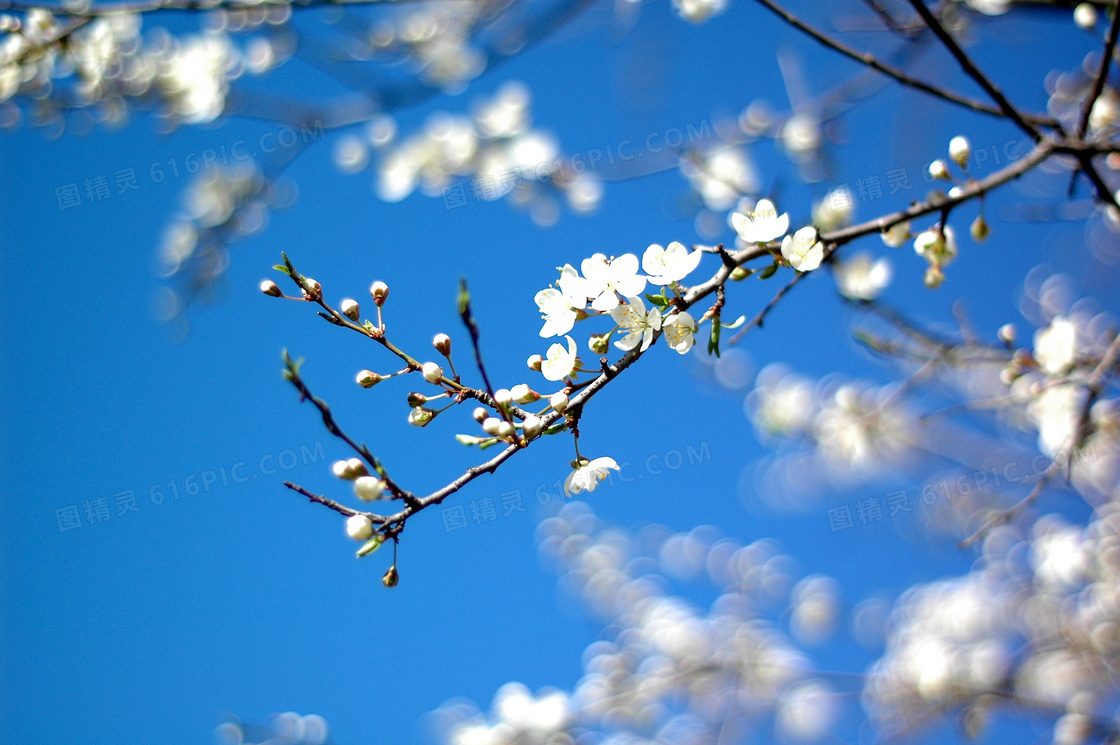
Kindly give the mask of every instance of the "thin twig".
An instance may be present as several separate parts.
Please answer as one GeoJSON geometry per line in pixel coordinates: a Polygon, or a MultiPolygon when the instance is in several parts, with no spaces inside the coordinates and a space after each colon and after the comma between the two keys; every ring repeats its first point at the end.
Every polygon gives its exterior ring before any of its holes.
{"type": "Polygon", "coordinates": [[[1092,111],[1097,100],[1103,91],[1120,31],[1120,12],[1114,12],[1104,47],[1103,53],[1090,95],[1085,100],[1081,119],[1077,131],[1077,139],[1083,139],[1088,129],[1092,111]]]}

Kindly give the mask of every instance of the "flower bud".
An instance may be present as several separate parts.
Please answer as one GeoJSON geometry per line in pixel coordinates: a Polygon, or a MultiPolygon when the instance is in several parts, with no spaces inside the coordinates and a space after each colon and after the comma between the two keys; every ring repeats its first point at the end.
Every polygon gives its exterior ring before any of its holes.
{"type": "Polygon", "coordinates": [[[366,476],[370,475],[370,472],[366,471],[364,462],[362,464],[362,458],[351,458],[346,462],[351,470],[352,478],[356,478],[359,476],[366,476]]]}
{"type": "Polygon", "coordinates": [[[435,411],[424,407],[411,408],[408,418],[409,424],[419,427],[425,427],[431,422],[435,415],[435,411]]]}
{"type": "Polygon", "coordinates": [[[476,436],[464,434],[458,434],[454,436],[460,444],[467,446],[474,446],[480,444],[483,439],[476,436]]]}
{"type": "Polygon", "coordinates": [[[531,439],[537,436],[543,430],[543,422],[541,418],[531,414],[525,418],[523,425],[523,429],[526,439],[531,439]]]}
{"type": "Polygon", "coordinates": [[[451,349],[451,339],[447,334],[439,333],[433,339],[433,347],[444,356],[449,356],[451,349]]]}
{"type": "Polygon", "coordinates": [[[535,354],[528,357],[527,364],[529,369],[540,372],[543,361],[543,357],[539,354],[535,354]]]}
{"type": "Polygon", "coordinates": [[[370,293],[376,305],[379,307],[383,306],[389,294],[389,287],[383,281],[375,281],[370,288],[370,293]]]}
{"type": "Polygon", "coordinates": [[[369,517],[363,514],[357,514],[348,518],[346,525],[346,529],[349,536],[354,539],[364,541],[369,539],[373,534],[373,527],[372,522],[369,517]]]}
{"type": "Polygon", "coordinates": [[[273,280],[265,280],[260,283],[260,288],[261,292],[269,296],[278,297],[284,296],[278,285],[273,280]]]}
{"type": "Polygon", "coordinates": [[[396,587],[399,581],[399,574],[395,565],[392,565],[382,577],[382,582],[385,587],[396,587]]]}
{"type": "Polygon", "coordinates": [[[421,370],[424,378],[428,383],[436,384],[440,381],[443,375],[443,370],[439,365],[433,362],[425,362],[422,366],[421,370]]]}
{"type": "Polygon", "coordinates": [[[734,281],[740,281],[750,276],[751,271],[741,266],[733,268],[729,275],[729,278],[734,281]]]}
{"type": "Polygon", "coordinates": [[[332,471],[335,476],[341,479],[352,480],[355,476],[350,468],[349,460],[338,460],[332,466],[332,471]]]}
{"type": "Polygon", "coordinates": [[[938,180],[949,180],[951,177],[945,161],[941,159],[937,159],[930,163],[928,169],[928,173],[931,179],[938,180]]]}
{"type": "Polygon", "coordinates": [[[974,241],[978,242],[982,242],[986,240],[990,233],[989,227],[982,215],[978,215],[976,219],[972,223],[970,227],[970,233],[974,241]]]}
{"type": "Polygon", "coordinates": [[[925,272],[923,280],[926,287],[930,289],[936,289],[941,285],[945,278],[943,271],[939,265],[931,265],[925,272]]]}
{"type": "Polygon", "coordinates": [[[894,225],[881,233],[881,238],[886,245],[897,248],[903,245],[910,238],[910,223],[906,221],[894,225]]]}
{"type": "Polygon", "coordinates": [[[1012,365],[1001,369],[999,376],[1000,381],[1006,386],[1010,387],[1021,374],[1021,371],[1016,366],[1012,365]]]}
{"type": "Polygon", "coordinates": [[[503,420],[493,417],[487,417],[482,423],[482,428],[486,434],[493,436],[498,436],[500,426],[503,422],[503,420]]]}
{"type": "Polygon", "coordinates": [[[1009,348],[1014,345],[1017,335],[1017,330],[1014,324],[1008,323],[1000,327],[997,332],[997,337],[1009,348]]]}
{"type": "Polygon", "coordinates": [[[1084,2],[1075,7],[1074,14],[1074,18],[1076,25],[1085,30],[1092,30],[1096,27],[1098,20],[1098,14],[1096,8],[1090,3],[1084,2]]]}
{"type": "Polygon", "coordinates": [[[535,392],[526,384],[518,384],[513,387],[510,392],[514,401],[519,404],[527,404],[539,400],[540,396],[535,392]]]}
{"type": "Polygon", "coordinates": [[[360,558],[369,554],[375,551],[381,546],[385,539],[384,534],[375,534],[357,551],[356,556],[360,558]]]}
{"type": "Polygon", "coordinates": [[[472,415],[475,420],[481,424],[483,422],[490,417],[490,413],[487,408],[480,406],[474,410],[472,415]]]}
{"type": "Polygon", "coordinates": [[[377,500],[383,498],[385,487],[385,481],[368,475],[357,478],[354,482],[353,490],[358,499],[367,502],[377,500]]]}
{"type": "Polygon", "coordinates": [[[407,402],[409,407],[413,408],[421,406],[427,402],[427,397],[417,392],[410,392],[407,397],[407,402]]]}
{"type": "Polygon", "coordinates": [[[967,162],[971,154],[969,141],[963,136],[954,136],[949,143],[949,153],[950,157],[962,170],[966,168],[967,162]]]}
{"type": "Polygon", "coordinates": [[[510,390],[503,388],[496,391],[494,395],[494,399],[498,406],[503,408],[508,406],[513,402],[513,397],[510,390]]]}
{"type": "Polygon", "coordinates": [[[304,297],[310,300],[316,300],[322,297],[322,288],[320,283],[311,278],[304,278],[303,281],[306,286],[307,287],[301,290],[304,297]]]}
{"type": "Polygon", "coordinates": [[[503,420],[499,422],[497,435],[504,438],[509,438],[516,434],[516,428],[512,423],[503,420]]]}
{"type": "Polygon", "coordinates": [[[593,335],[589,338],[588,345],[590,350],[596,354],[605,354],[608,350],[608,344],[609,334],[603,334],[601,335],[593,335]]]}
{"type": "Polygon", "coordinates": [[[550,406],[557,412],[562,413],[567,409],[569,401],[567,395],[562,391],[558,391],[550,396],[550,406]]]}
{"type": "Polygon", "coordinates": [[[362,388],[371,388],[383,379],[379,374],[369,370],[361,370],[356,377],[356,381],[362,388]]]}
{"type": "Polygon", "coordinates": [[[340,303],[340,309],[343,315],[344,315],[352,321],[357,321],[360,317],[360,306],[357,301],[347,298],[340,303]]]}

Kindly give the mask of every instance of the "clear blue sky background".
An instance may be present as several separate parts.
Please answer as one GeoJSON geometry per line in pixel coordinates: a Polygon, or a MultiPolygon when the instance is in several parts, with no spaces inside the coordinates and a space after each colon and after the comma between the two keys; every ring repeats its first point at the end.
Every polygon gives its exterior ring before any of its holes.
{"type": "MultiPolygon", "coordinates": [[[[374,278],[392,285],[386,321],[398,343],[423,355],[432,334],[442,330],[467,347],[453,308],[458,277],[470,280],[489,365],[500,385],[530,380],[524,358],[545,348],[532,295],[554,278],[554,267],[600,253],[639,253],[651,242],[695,241],[693,225],[676,206],[687,188],[677,172],[609,184],[600,212],[543,230],[502,202],[447,211],[442,201],[415,195],[395,206],[376,201],[368,173],[344,177],[329,163],[330,139],[308,150],[289,170],[301,193],[293,209],[273,214],[267,230],[235,246],[224,298],[191,311],[192,334],[179,344],[153,316],[155,249],[189,178],[151,182],[149,166],[276,130],[256,122],[232,119],[162,137],[143,115],[124,130],[49,141],[27,127],[4,135],[0,169],[0,230],[4,267],[0,538],[0,742],[143,745],[206,743],[226,710],[255,721],[285,709],[325,716],[337,743],[425,742],[421,716],[454,695],[484,703],[507,680],[570,689],[580,675],[580,653],[599,631],[563,601],[535,555],[536,489],[564,478],[571,449],[566,440],[546,443],[450,499],[452,506],[519,488],[528,511],[447,534],[436,509],[411,520],[400,552],[401,586],[388,592],[379,583],[388,555],[355,561],[340,518],[284,489],[284,478],[349,501],[349,491],[329,474],[332,460],[350,456],[280,377],[280,349],[306,358],[305,379],[330,401],[344,426],[367,441],[402,483],[421,493],[441,485],[478,456],[450,441],[454,432],[474,430],[467,417],[442,416],[426,431],[406,426],[405,383],[363,391],[351,382],[358,368],[391,369],[382,350],[320,322],[308,308],[263,297],[256,287],[284,251],[334,299],[364,294],[374,278]],[[55,187],[128,168],[138,173],[140,189],[60,212],[55,187]],[[103,496],[110,501],[110,520],[90,525],[81,504],[103,496]],[[81,510],[82,528],[60,532],[55,511],[73,504],[81,510]],[[114,495],[132,490],[140,511],[118,515],[114,495]],[[210,490],[188,495],[186,481],[216,471],[210,490]],[[222,481],[237,463],[247,482],[222,481]]],[[[595,401],[584,420],[583,452],[642,464],[649,456],[706,444],[711,460],[594,492],[589,501],[604,519],[626,527],[657,521],[681,530],[708,523],[745,542],[773,535],[811,572],[825,571],[843,582],[845,603],[967,569],[972,557],[907,539],[914,526],[884,522],[833,534],[822,507],[806,515],[774,515],[740,494],[743,471],[765,454],[742,411],[743,392],[719,392],[703,382],[693,361],[661,348],[595,401]]],[[[733,0],[727,13],[698,28],[675,18],[667,2],[647,3],[633,32],[618,45],[599,24],[610,11],[600,4],[553,38],[472,85],[464,95],[401,112],[402,131],[414,130],[437,107],[459,112],[509,78],[524,81],[534,93],[533,116],[571,154],[731,115],[757,97],[788,107],[773,50],[796,54],[812,94],[822,93],[857,70],[797,35],[752,2],[733,0]]],[[[770,143],[755,149],[766,190],[779,181],[794,224],[807,223],[810,200],[830,185],[906,167],[917,189],[858,207],[857,218],[902,207],[922,193],[921,169],[959,132],[980,148],[1023,141],[1012,127],[890,87],[843,118],[836,174],[826,185],[797,186],[770,143]]],[[[922,261],[907,247],[893,253],[897,279],[886,297],[913,314],[948,322],[950,299],[965,296],[981,334],[1016,317],[1019,280],[1032,265],[1049,261],[1115,308],[1116,269],[1083,263],[1079,224],[999,225],[985,247],[964,239],[949,281],[936,295],[921,288],[922,261]]],[[[826,273],[812,276],[742,347],[758,367],[779,359],[814,377],[836,370],[881,381],[888,375],[850,344],[847,316],[826,273]]],[[[1076,66],[1095,42],[1064,18],[1057,25],[1030,13],[977,25],[979,62],[1027,109],[1044,109],[1043,74],[1076,66]]],[[[733,288],[732,313],[754,313],[777,287],[752,281],[733,288]]],[[[979,96],[937,49],[924,57],[923,74],[979,96]]],[[[895,44],[882,33],[855,33],[852,42],[882,51],[895,44]]],[[[860,670],[868,658],[837,652],[829,663],[860,670]]],[[[990,199],[990,216],[1020,196],[1010,189],[990,199]]],[[[864,243],[875,254],[892,252],[873,237],[864,243]]],[[[907,484],[871,486],[877,497],[907,484]]],[[[975,212],[962,209],[959,234],[975,212]]]]}

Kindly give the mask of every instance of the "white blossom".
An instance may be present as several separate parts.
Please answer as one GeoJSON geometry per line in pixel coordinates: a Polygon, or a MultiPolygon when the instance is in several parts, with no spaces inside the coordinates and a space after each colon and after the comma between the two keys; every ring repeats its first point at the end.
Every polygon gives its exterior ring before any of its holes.
{"type": "Polygon", "coordinates": [[[589,461],[585,459],[566,479],[564,485],[565,494],[570,497],[583,491],[593,491],[600,481],[605,478],[610,470],[621,470],[615,460],[609,457],[600,457],[589,461]]]}
{"type": "Polygon", "coordinates": [[[648,348],[652,341],[654,333],[660,330],[662,321],[660,312],[655,306],[647,312],[644,304],[640,297],[632,296],[627,299],[627,305],[620,305],[610,313],[616,324],[626,330],[626,334],[619,340],[614,343],[616,347],[624,351],[629,351],[640,345],[640,349],[643,353],[648,348]]]}
{"type": "Polygon", "coordinates": [[[839,291],[846,297],[859,300],[873,300],[888,286],[891,280],[892,272],[889,260],[882,258],[873,262],[869,254],[861,252],[851,257],[848,261],[834,263],[834,275],[839,291]]]}
{"type": "Polygon", "coordinates": [[[698,325],[688,312],[680,311],[670,316],[664,322],[662,327],[666,340],[670,347],[680,354],[685,354],[691,349],[695,341],[695,335],[698,330],[698,325]]]}
{"type": "Polygon", "coordinates": [[[702,251],[696,250],[689,253],[685,246],[679,242],[673,241],[665,249],[659,244],[653,244],[648,247],[642,257],[642,268],[649,276],[649,282],[656,285],[667,285],[681,280],[696,269],[702,257],[702,251]]]}
{"type": "Polygon", "coordinates": [[[1044,371],[1051,375],[1063,373],[1075,363],[1077,350],[1077,327],[1073,322],[1062,316],[1055,316],[1045,329],[1038,330],[1034,336],[1034,357],[1044,371]]]}
{"type": "Polygon", "coordinates": [[[577,363],[577,344],[571,336],[565,336],[567,343],[567,350],[561,343],[556,343],[550,346],[541,366],[541,372],[548,381],[559,381],[571,375],[577,363]]]}
{"type": "Polygon", "coordinates": [[[647,278],[637,274],[640,265],[635,254],[624,254],[611,260],[602,254],[597,253],[581,262],[581,269],[587,283],[587,297],[594,297],[590,307],[601,312],[609,312],[615,309],[619,304],[617,293],[627,296],[639,295],[646,286],[647,278]]]}
{"type": "Polygon", "coordinates": [[[789,228],[789,217],[787,212],[779,216],[773,203],[769,200],[764,199],[759,201],[754,210],[748,213],[733,212],[730,219],[733,228],[744,243],[766,243],[777,239],[785,235],[789,228]]]}
{"type": "Polygon", "coordinates": [[[807,272],[819,267],[824,255],[824,248],[819,242],[816,228],[810,226],[799,229],[793,236],[787,236],[782,240],[781,253],[786,260],[797,271],[807,272]]]}
{"type": "Polygon", "coordinates": [[[346,524],[347,533],[352,538],[358,540],[367,540],[373,535],[373,527],[372,522],[369,517],[363,514],[358,514],[349,517],[346,524]]]}
{"type": "Polygon", "coordinates": [[[537,293],[534,299],[545,322],[539,334],[543,338],[565,335],[572,330],[578,315],[578,311],[586,307],[590,289],[585,281],[569,263],[562,268],[558,285],[559,289],[548,288],[537,293]]]}

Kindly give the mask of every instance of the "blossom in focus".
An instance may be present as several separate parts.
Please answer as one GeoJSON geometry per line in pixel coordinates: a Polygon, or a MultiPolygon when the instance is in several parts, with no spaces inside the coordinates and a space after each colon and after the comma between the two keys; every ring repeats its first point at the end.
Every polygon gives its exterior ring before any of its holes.
{"type": "Polygon", "coordinates": [[[859,252],[846,262],[835,264],[834,275],[839,291],[846,297],[858,300],[873,300],[890,284],[892,272],[889,262],[885,257],[873,262],[869,254],[859,252]]]}
{"type": "Polygon", "coordinates": [[[698,325],[689,313],[682,310],[666,319],[662,327],[666,340],[670,347],[680,354],[685,354],[691,349],[695,342],[695,335],[698,330],[698,325]]]}
{"type": "Polygon", "coordinates": [[[571,375],[577,362],[577,344],[571,336],[565,336],[567,343],[567,351],[561,343],[551,345],[541,365],[541,371],[547,380],[554,381],[559,381],[571,375]]]}
{"type": "Polygon", "coordinates": [[[779,216],[773,203],[769,200],[764,199],[759,201],[753,212],[745,213],[735,212],[730,216],[731,224],[741,240],[747,243],[765,243],[780,238],[788,232],[789,224],[789,217],[787,212],[779,216]]]}
{"type": "Polygon", "coordinates": [[[621,470],[614,459],[609,457],[601,457],[593,460],[582,462],[566,479],[564,485],[565,494],[570,497],[584,491],[593,491],[600,481],[606,478],[609,470],[621,470]]]}
{"type": "Polygon", "coordinates": [[[656,285],[667,285],[681,280],[696,269],[702,256],[702,251],[696,250],[689,253],[685,246],[679,242],[673,241],[665,248],[658,244],[649,245],[642,257],[642,268],[649,276],[649,282],[656,285]]]}
{"type": "Polygon", "coordinates": [[[816,228],[810,226],[799,229],[793,236],[786,236],[783,240],[781,248],[782,255],[796,271],[807,272],[817,268],[823,259],[823,247],[817,239],[818,235],[816,228]]]}
{"type": "Polygon", "coordinates": [[[651,343],[654,333],[660,329],[662,320],[659,310],[655,307],[647,311],[640,297],[632,296],[627,299],[628,305],[620,305],[611,312],[612,319],[627,332],[623,338],[615,342],[616,347],[625,351],[630,351],[639,345],[642,352],[646,351],[651,343]]]}
{"type": "Polygon", "coordinates": [[[626,296],[638,295],[646,286],[647,278],[637,274],[640,265],[635,254],[627,254],[608,260],[605,255],[597,253],[582,262],[581,267],[585,280],[588,293],[586,297],[594,297],[590,307],[601,312],[610,312],[620,304],[616,292],[626,296]]]}
{"type": "Polygon", "coordinates": [[[539,334],[543,338],[565,335],[572,330],[577,317],[577,312],[586,306],[588,297],[586,280],[580,277],[574,267],[566,264],[561,271],[561,276],[558,282],[559,289],[548,288],[537,293],[534,299],[545,322],[539,334]]]}

